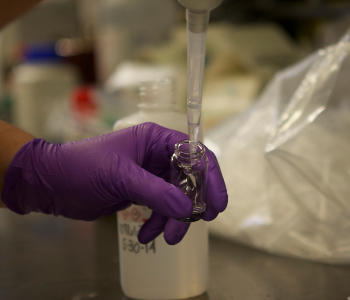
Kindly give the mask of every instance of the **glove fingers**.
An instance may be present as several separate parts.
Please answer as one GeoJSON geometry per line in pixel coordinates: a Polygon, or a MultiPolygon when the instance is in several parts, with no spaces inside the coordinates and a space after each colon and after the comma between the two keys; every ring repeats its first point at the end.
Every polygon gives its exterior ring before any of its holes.
{"type": "Polygon", "coordinates": [[[170,160],[171,157],[174,152],[175,144],[179,142],[188,138],[187,134],[177,131],[168,129],[164,127],[151,123],[144,123],[139,126],[139,132],[142,132],[144,130],[152,134],[146,135],[139,134],[141,138],[141,136],[148,136],[148,141],[143,143],[147,145],[145,156],[144,154],[142,162],[142,167],[154,174],[164,177],[169,172],[170,160]],[[153,136],[150,140],[149,135],[153,136]]]}
{"type": "Polygon", "coordinates": [[[170,219],[166,222],[164,230],[164,238],[166,242],[170,245],[173,245],[178,243],[181,241],[188,230],[190,225],[190,223],[185,223],[174,219],[170,219]]]}
{"type": "Polygon", "coordinates": [[[157,213],[153,212],[151,216],[145,223],[141,228],[138,234],[138,239],[141,243],[145,244],[153,240],[163,231],[168,218],[157,213]]]}
{"type": "Polygon", "coordinates": [[[218,163],[214,154],[210,150],[206,149],[207,150],[208,164],[208,169],[207,186],[206,193],[207,205],[207,209],[202,219],[209,221],[215,219],[218,214],[223,211],[226,207],[228,202],[228,198],[225,183],[220,170],[218,163]]]}
{"type": "Polygon", "coordinates": [[[191,215],[192,209],[192,204],[189,198],[180,190],[173,185],[141,168],[135,165],[133,167],[129,166],[129,172],[132,176],[129,181],[124,183],[125,189],[125,194],[127,194],[127,198],[138,204],[145,205],[156,212],[164,216],[177,219],[191,215]]]}

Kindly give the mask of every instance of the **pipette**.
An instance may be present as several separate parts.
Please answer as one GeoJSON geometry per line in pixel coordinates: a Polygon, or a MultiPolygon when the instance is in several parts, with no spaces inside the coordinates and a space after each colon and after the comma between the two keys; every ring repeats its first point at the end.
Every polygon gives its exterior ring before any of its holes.
{"type": "Polygon", "coordinates": [[[189,139],[190,141],[195,143],[199,142],[199,131],[201,118],[202,98],[205,60],[206,40],[207,27],[208,27],[210,11],[221,4],[222,0],[178,0],[178,2],[186,8],[187,32],[187,116],[189,139]]]}

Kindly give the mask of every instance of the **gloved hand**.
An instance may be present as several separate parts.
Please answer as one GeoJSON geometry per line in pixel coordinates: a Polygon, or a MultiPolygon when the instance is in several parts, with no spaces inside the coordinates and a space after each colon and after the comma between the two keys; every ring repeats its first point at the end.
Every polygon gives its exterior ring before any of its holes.
{"type": "MultiPolygon", "coordinates": [[[[111,214],[128,206],[133,203],[147,206],[154,211],[152,216],[143,226],[139,233],[139,240],[144,243],[148,242],[164,231],[164,237],[169,244],[174,244],[180,241],[188,229],[188,224],[175,220],[191,215],[192,209],[191,201],[176,187],[168,182],[170,170],[170,158],[174,150],[175,143],[186,138],[185,134],[162,127],[152,123],[146,123],[111,133],[80,141],[63,144],[51,144],[41,139],[34,139],[22,147],[15,156],[6,172],[2,197],[3,202],[12,210],[20,214],[24,214],[34,211],[48,214],[61,215],[69,218],[85,220],[92,220],[104,215],[111,214]]],[[[212,152],[208,151],[207,155],[209,160],[207,194],[208,199],[207,210],[203,218],[207,220],[213,220],[218,213],[224,210],[227,204],[227,194],[225,186],[216,158],[212,152]]]]}

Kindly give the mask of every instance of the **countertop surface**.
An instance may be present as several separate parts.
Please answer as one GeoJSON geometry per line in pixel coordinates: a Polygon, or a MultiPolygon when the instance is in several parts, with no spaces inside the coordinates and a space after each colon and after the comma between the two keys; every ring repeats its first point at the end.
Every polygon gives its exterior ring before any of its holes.
{"type": "MultiPolygon", "coordinates": [[[[115,217],[105,217],[93,222],[84,222],[37,214],[22,216],[17,215],[4,209],[0,209],[0,300],[54,299],[82,300],[86,299],[125,300],[120,287],[118,271],[117,238],[115,217]]],[[[217,238],[210,237],[210,282],[208,293],[191,300],[322,300],[350,300],[350,266],[334,266],[309,262],[298,259],[279,257],[217,238]]]]}

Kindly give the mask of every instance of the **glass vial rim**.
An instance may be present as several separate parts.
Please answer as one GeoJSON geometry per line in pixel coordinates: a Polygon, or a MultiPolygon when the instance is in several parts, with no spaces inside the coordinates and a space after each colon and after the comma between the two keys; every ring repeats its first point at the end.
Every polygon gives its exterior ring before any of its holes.
{"type": "Polygon", "coordinates": [[[189,139],[185,139],[185,140],[179,142],[175,144],[175,147],[174,154],[178,157],[182,159],[190,162],[191,160],[195,160],[197,161],[201,159],[205,156],[205,147],[202,143],[190,141],[189,139]],[[190,149],[194,146],[196,150],[195,152],[191,152],[190,149]]]}

